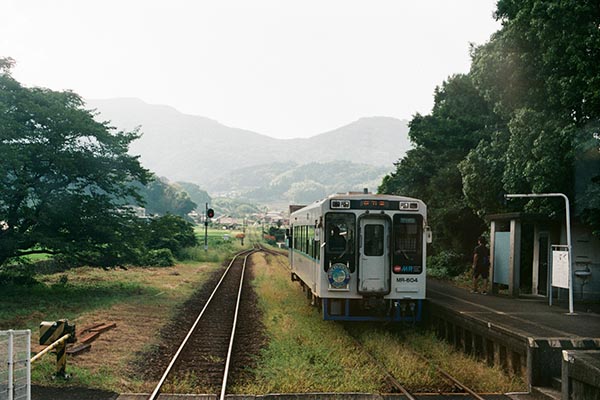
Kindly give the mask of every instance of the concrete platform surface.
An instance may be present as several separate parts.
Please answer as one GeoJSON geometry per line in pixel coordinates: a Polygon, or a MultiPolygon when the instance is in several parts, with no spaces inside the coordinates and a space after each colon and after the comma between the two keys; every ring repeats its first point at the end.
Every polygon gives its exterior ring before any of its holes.
{"type": "Polygon", "coordinates": [[[596,346],[600,345],[600,314],[585,312],[578,312],[574,315],[567,315],[568,311],[563,308],[554,306],[549,307],[545,298],[537,299],[512,298],[500,296],[477,294],[441,281],[429,279],[427,283],[427,297],[429,301],[457,312],[503,328],[525,338],[542,339],[566,339],[578,341],[596,341],[596,346]]]}
{"type": "MultiPolygon", "coordinates": [[[[226,399],[233,400],[406,400],[406,396],[399,394],[381,394],[359,393],[285,393],[281,394],[249,395],[226,395],[226,399]]],[[[414,397],[425,400],[469,400],[473,398],[467,394],[441,393],[423,393],[421,394],[414,394],[414,397]]],[[[189,394],[161,394],[158,400],[219,400],[219,395],[201,394],[197,395],[189,394]]],[[[514,399],[525,400],[526,398],[511,397],[503,394],[482,394],[481,396],[487,400],[505,400],[514,399]]],[[[150,396],[147,394],[121,394],[117,400],[145,400],[150,396]]]]}

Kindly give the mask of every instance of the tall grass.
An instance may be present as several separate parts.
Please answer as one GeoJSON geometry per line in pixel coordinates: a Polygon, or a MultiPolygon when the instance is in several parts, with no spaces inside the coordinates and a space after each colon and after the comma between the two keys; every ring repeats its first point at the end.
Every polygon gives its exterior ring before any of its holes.
{"type": "Polygon", "coordinates": [[[72,319],[81,313],[108,307],[113,304],[138,296],[147,296],[157,292],[154,288],[144,287],[137,282],[117,280],[113,281],[100,278],[96,274],[103,274],[106,278],[110,272],[85,268],[66,274],[58,274],[52,277],[46,277],[39,282],[31,285],[4,285],[0,294],[0,329],[36,329],[41,320],[54,320],[62,318],[72,319]],[[80,274],[84,272],[96,272],[84,280],[68,279],[79,272],[80,274]]]}
{"type": "Polygon", "coordinates": [[[289,273],[280,266],[260,262],[258,254],[254,259],[256,276],[254,284],[258,293],[260,306],[264,314],[264,321],[269,340],[268,345],[263,351],[257,367],[254,371],[256,380],[239,384],[231,390],[235,393],[279,393],[344,391],[342,392],[363,391],[377,392],[380,387],[380,375],[357,351],[353,342],[346,334],[341,325],[323,321],[316,309],[307,306],[307,301],[299,287],[289,282],[289,273]]]}
{"type": "Polygon", "coordinates": [[[222,262],[232,254],[243,249],[244,248],[249,248],[246,242],[244,247],[242,247],[239,240],[234,238],[227,240],[223,239],[223,237],[209,237],[208,243],[208,247],[205,251],[204,242],[197,246],[184,248],[178,256],[182,261],[207,262],[213,262],[218,263],[222,262]]]}
{"type": "MultiPolygon", "coordinates": [[[[386,392],[392,390],[382,379],[383,374],[355,344],[342,324],[323,320],[317,309],[310,307],[299,285],[291,282],[288,270],[278,262],[267,263],[274,258],[266,255],[260,263],[258,254],[254,259],[255,286],[269,339],[269,343],[263,351],[254,372],[255,380],[239,384],[231,390],[236,393],[349,392],[386,392]]],[[[381,325],[364,323],[347,325],[353,334],[409,389],[421,392],[453,391],[453,385],[447,382],[433,369],[411,354],[410,349],[421,351],[431,360],[479,391],[493,392],[522,391],[526,387],[519,378],[507,376],[501,371],[454,350],[451,346],[435,338],[430,332],[412,327],[405,327],[396,332],[381,325]]]]}
{"type": "Polygon", "coordinates": [[[207,230],[206,240],[207,247],[205,250],[205,234],[203,226],[197,226],[195,230],[199,245],[182,249],[178,254],[178,258],[185,262],[193,261],[194,262],[208,262],[221,263],[233,253],[249,247],[249,242],[245,241],[245,246],[241,246],[241,241],[234,236],[240,231],[221,230],[212,228],[207,230]]]}

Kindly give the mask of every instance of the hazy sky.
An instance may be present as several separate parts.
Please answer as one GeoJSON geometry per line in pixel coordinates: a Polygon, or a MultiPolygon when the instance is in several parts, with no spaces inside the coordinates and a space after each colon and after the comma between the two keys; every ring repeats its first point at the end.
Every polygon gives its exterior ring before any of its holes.
{"type": "Polygon", "coordinates": [[[416,112],[428,113],[433,105],[433,89],[451,74],[465,72],[469,69],[469,43],[482,44],[501,26],[492,17],[496,0],[361,0],[271,0],[202,1],[192,0],[96,0],[0,0],[0,56],[10,56],[18,62],[12,76],[25,85],[47,87],[54,90],[70,89],[86,98],[137,97],[149,103],[170,105],[182,112],[209,117],[227,125],[251,130],[274,137],[307,137],[333,129],[365,116],[390,116],[408,119],[416,112]]]}

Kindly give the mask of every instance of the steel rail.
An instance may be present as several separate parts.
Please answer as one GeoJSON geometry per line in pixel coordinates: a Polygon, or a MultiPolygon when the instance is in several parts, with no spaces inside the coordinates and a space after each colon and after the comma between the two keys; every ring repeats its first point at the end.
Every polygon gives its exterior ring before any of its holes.
{"type": "Polygon", "coordinates": [[[248,257],[258,250],[254,250],[245,255],[244,259],[238,292],[235,311],[234,313],[233,326],[231,334],[225,366],[223,382],[221,387],[220,400],[224,400],[225,398],[226,389],[229,370],[233,347],[236,330],[241,298],[245,272],[248,257]]]}
{"type": "Polygon", "coordinates": [[[344,326],[345,330],[348,332],[349,336],[353,339],[355,343],[371,360],[385,375],[387,380],[409,400],[417,400],[390,372],[381,361],[380,361],[348,330],[346,326],[344,326]]]}
{"type": "Polygon", "coordinates": [[[467,386],[439,367],[428,360],[421,354],[412,349],[407,349],[414,355],[418,358],[434,368],[436,371],[457,386],[457,387],[466,392],[477,400],[486,400],[478,394],[467,386]]]}
{"type": "Polygon", "coordinates": [[[155,388],[148,398],[148,400],[156,400],[160,393],[161,388],[183,349],[194,332],[203,315],[218,289],[231,268],[235,260],[240,256],[251,253],[255,250],[251,249],[252,250],[245,250],[235,254],[209,298],[189,331],[176,352],[155,388]]]}

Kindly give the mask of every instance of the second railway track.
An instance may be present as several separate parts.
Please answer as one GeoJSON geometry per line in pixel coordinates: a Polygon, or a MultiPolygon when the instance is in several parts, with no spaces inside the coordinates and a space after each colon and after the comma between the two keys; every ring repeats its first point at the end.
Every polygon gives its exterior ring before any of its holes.
{"type": "MultiPolygon", "coordinates": [[[[372,353],[366,347],[346,325],[345,327],[348,334],[354,341],[358,348],[360,348],[383,373],[385,378],[394,389],[396,391],[403,394],[409,400],[414,400],[423,393],[414,393],[408,390],[403,383],[399,381],[377,357],[372,353]]],[[[433,363],[424,356],[415,350],[406,349],[421,361],[423,368],[431,368],[436,371],[440,378],[449,382],[466,397],[463,399],[482,400],[486,400],[482,396],[441,368],[433,363]]],[[[454,396],[460,393],[448,393],[450,394],[436,393],[443,398],[454,396]]]]}
{"type": "Polygon", "coordinates": [[[224,398],[235,333],[235,326],[240,305],[246,264],[249,256],[257,250],[251,249],[239,253],[234,256],[206,303],[169,363],[157,385],[148,399],[152,400],[157,399],[165,383],[174,381],[192,376],[204,387],[214,393],[221,393],[221,398],[224,398]]]}

